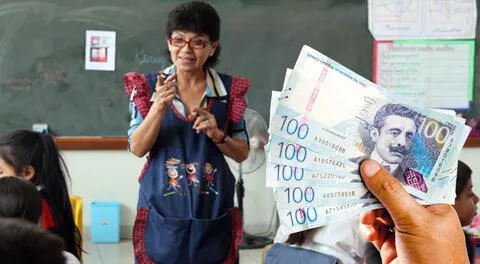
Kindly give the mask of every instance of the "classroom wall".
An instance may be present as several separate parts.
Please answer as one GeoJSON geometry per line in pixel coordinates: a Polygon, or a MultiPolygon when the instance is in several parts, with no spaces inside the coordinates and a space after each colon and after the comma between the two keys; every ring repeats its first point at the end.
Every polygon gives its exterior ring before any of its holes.
{"type": "MultiPolygon", "coordinates": [[[[83,221],[84,225],[84,232],[87,238],[91,235],[89,233],[91,223],[89,205],[91,201],[119,201],[122,205],[122,238],[131,238],[131,229],[134,223],[138,188],[137,177],[143,165],[143,159],[138,158],[126,151],[67,151],[63,153],[72,178],[72,193],[83,197],[84,201],[83,221]]],[[[273,206],[273,198],[271,189],[265,187],[265,167],[261,167],[256,173],[244,175],[246,194],[244,201],[245,207],[245,227],[248,232],[258,233],[266,231],[269,227],[273,206]]],[[[465,148],[461,154],[461,159],[471,166],[474,172],[474,190],[480,195],[480,157],[480,148],[465,148]]]]}
{"type": "MultiPolygon", "coordinates": [[[[137,178],[143,166],[144,159],[136,157],[127,151],[64,151],[63,155],[66,161],[72,180],[72,184],[71,193],[83,197],[83,202],[84,208],[83,213],[84,233],[88,239],[90,235],[89,231],[91,226],[90,203],[93,201],[119,201],[122,205],[122,231],[121,237],[126,238],[131,237],[131,229],[135,219],[136,205],[138,193],[138,183],[137,178]]],[[[265,187],[265,167],[261,167],[255,174],[245,174],[243,177],[245,183],[246,197],[244,198],[245,216],[245,227],[247,231],[255,233],[265,232],[269,225],[273,209],[273,198],[271,189],[265,187]]],[[[232,171],[236,174],[236,170],[232,171]]]]}

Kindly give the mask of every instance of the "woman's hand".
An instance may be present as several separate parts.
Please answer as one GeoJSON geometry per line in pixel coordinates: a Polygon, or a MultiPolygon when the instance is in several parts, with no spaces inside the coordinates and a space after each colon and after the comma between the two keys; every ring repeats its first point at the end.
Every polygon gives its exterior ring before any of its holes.
{"type": "Polygon", "coordinates": [[[131,136],[129,144],[131,152],[137,156],[142,157],[151,150],[158,137],[160,129],[164,116],[166,108],[176,96],[176,84],[173,80],[175,79],[175,75],[171,75],[164,80],[158,75],[155,91],[155,96],[154,101],[147,115],[131,136]]]}
{"type": "Polygon", "coordinates": [[[192,110],[193,114],[188,118],[195,123],[193,123],[193,128],[198,133],[202,132],[210,138],[211,138],[213,142],[218,143],[222,141],[225,135],[223,131],[218,128],[215,116],[206,110],[198,107],[192,110]]]}
{"type": "Polygon", "coordinates": [[[152,106],[153,109],[159,111],[164,111],[166,108],[176,96],[176,83],[172,80],[175,80],[175,74],[168,76],[164,81],[160,75],[158,75],[155,90],[155,97],[152,106]]]}

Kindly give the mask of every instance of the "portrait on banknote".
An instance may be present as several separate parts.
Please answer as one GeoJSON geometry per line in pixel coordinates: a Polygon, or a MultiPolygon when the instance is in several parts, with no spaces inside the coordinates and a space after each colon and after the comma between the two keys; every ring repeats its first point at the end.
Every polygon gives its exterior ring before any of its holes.
{"type": "MultiPolygon", "coordinates": [[[[439,151],[430,151],[428,147],[436,145],[436,140],[430,140],[419,132],[425,132],[424,126],[422,127],[425,117],[403,105],[394,103],[388,103],[383,105],[377,110],[371,112],[372,116],[364,121],[364,125],[359,128],[366,154],[361,156],[350,158],[349,160],[358,164],[367,159],[373,159],[380,163],[383,167],[398,179],[404,184],[425,192],[428,191],[424,178],[429,176],[422,173],[420,166],[425,166],[416,154],[426,151],[438,155],[439,151]],[[427,148],[420,151],[415,145],[419,143],[427,148]]],[[[432,131],[426,131],[426,135],[430,135],[432,131]]]]}

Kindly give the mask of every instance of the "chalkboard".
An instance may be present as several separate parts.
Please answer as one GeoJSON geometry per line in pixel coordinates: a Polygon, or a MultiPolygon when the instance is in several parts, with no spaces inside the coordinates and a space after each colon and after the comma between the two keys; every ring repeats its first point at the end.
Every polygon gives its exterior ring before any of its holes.
{"type": "MultiPolygon", "coordinates": [[[[129,122],[128,99],[123,92],[122,75],[128,71],[145,72],[157,71],[168,65],[164,31],[167,12],[181,1],[149,0],[72,0],[12,1],[0,0],[0,132],[18,128],[30,128],[33,123],[47,123],[50,129],[60,136],[125,136],[129,122]],[[108,30],[117,32],[116,70],[112,72],[100,71],[85,71],[85,30],[108,30]]],[[[268,116],[270,91],[281,89],[286,67],[292,67],[303,44],[311,46],[362,75],[370,79],[372,71],[372,38],[368,30],[367,19],[367,0],[218,0],[209,2],[218,10],[222,20],[221,41],[222,52],[217,70],[228,74],[245,76],[253,82],[248,97],[249,107],[257,111],[267,120],[268,116]]]]}

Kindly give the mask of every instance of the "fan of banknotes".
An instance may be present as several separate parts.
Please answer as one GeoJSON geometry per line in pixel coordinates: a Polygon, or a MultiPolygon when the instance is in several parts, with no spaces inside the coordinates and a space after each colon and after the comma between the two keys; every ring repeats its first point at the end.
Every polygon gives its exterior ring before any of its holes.
{"type": "Polygon", "coordinates": [[[273,187],[281,226],[290,233],[327,225],[331,222],[382,206],[364,185],[359,174],[359,164],[366,159],[375,159],[400,181],[411,195],[422,204],[446,203],[453,204],[455,199],[456,172],[458,157],[470,131],[464,119],[456,116],[454,111],[425,108],[411,104],[350,70],[310,47],[304,45],[293,69],[287,69],[282,91],[272,96],[269,144],[266,148],[267,163],[266,186],[273,187]]]}

